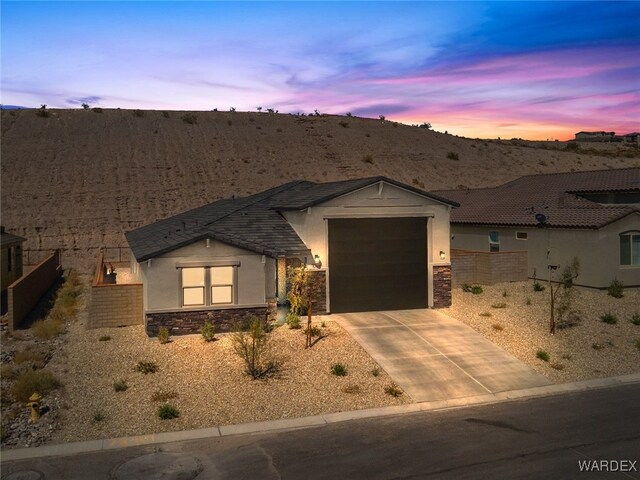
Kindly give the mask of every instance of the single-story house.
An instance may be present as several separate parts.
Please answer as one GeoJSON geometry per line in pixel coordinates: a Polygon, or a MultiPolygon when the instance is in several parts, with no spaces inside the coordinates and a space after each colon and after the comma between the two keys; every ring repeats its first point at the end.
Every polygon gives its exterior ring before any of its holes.
{"type": "Polygon", "coordinates": [[[153,335],[163,325],[178,333],[192,333],[200,329],[206,318],[216,322],[220,330],[228,329],[233,322],[242,321],[252,315],[264,315],[286,301],[286,267],[305,262],[321,287],[315,308],[316,313],[331,313],[449,306],[451,299],[449,245],[449,211],[458,204],[445,198],[384,177],[369,178],[327,183],[295,181],[247,197],[221,200],[125,233],[132,252],[132,272],[144,286],[144,316],[148,333],[153,335]]]}
{"type": "Polygon", "coordinates": [[[1,292],[5,292],[10,285],[23,275],[22,243],[27,240],[22,237],[6,232],[4,225],[0,229],[0,241],[1,257],[0,261],[1,267],[1,292]]]}
{"type": "Polygon", "coordinates": [[[581,272],[575,283],[588,287],[605,288],[616,278],[627,286],[640,287],[640,168],[618,169],[525,176],[495,188],[439,191],[435,193],[457,201],[461,206],[452,212],[451,219],[452,249],[497,252],[527,250],[529,276],[547,280],[549,265],[566,265],[576,256],[581,262],[581,272]]]}
{"type": "Polygon", "coordinates": [[[575,133],[575,141],[600,142],[611,142],[616,141],[615,132],[597,131],[590,132],[583,131],[575,133]]]}
{"type": "Polygon", "coordinates": [[[638,132],[632,132],[627,134],[623,135],[623,142],[626,144],[633,144],[637,145],[640,144],[640,133],[638,132]]]}

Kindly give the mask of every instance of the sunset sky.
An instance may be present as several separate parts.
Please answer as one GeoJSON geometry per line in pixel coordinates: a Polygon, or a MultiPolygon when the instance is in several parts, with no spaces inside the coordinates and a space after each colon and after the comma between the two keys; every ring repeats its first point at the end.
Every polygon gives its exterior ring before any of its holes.
{"type": "Polygon", "coordinates": [[[640,2],[349,2],[17,2],[1,2],[1,103],[32,107],[46,104],[52,108],[79,108],[82,102],[101,107],[190,110],[254,110],[259,106],[286,112],[320,112],[375,117],[385,115],[387,119],[408,123],[430,122],[435,129],[469,137],[567,139],[580,130],[610,130],[622,133],[640,130],[640,2]]]}

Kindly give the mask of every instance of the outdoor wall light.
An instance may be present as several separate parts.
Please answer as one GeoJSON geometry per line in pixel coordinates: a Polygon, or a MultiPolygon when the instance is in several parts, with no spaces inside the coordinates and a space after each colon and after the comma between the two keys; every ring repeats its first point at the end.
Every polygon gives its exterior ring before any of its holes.
{"type": "Polygon", "coordinates": [[[440,259],[442,260],[446,260],[445,259],[446,256],[444,251],[440,251],[439,256],[440,254],[440,259]]]}
{"type": "Polygon", "coordinates": [[[314,254],[314,259],[315,265],[317,268],[321,268],[322,264],[320,257],[317,253],[315,256],[314,254]]]}

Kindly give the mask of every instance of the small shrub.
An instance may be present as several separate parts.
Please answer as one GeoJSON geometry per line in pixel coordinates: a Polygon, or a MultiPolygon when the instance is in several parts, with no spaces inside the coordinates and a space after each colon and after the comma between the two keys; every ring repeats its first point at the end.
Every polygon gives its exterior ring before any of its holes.
{"type": "Polygon", "coordinates": [[[205,320],[204,324],[201,330],[201,333],[203,338],[206,342],[210,342],[214,340],[215,340],[215,327],[209,320],[205,320]]]}
{"type": "Polygon", "coordinates": [[[168,400],[177,398],[178,396],[177,392],[167,390],[159,389],[152,394],[151,399],[154,402],[167,402],[168,400]]]}
{"type": "Polygon", "coordinates": [[[300,329],[301,327],[300,320],[299,316],[295,313],[293,312],[289,312],[286,317],[286,322],[290,329],[300,329]]]}
{"type": "Polygon", "coordinates": [[[161,344],[165,344],[170,342],[170,333],[167,327],[160,327],[157,335],[158,339],[161,344]]]}
{"type": "Polygon", "coordinates": [[[111,339],[111,337],[107,335],[99,337],[99,341],[103,342],[106,341],[110,341],[111,339]]]}
{"type": "Polygon", "coordinates": [[[134,116],[139,117],[139,118],[144,117],[145,113],[144,111],[139,109],[136,109],[132,112],[134,116]]]}
{"type": "MultiPolygon", "coordinates": [[[[311,329],[310,332],[311,337],[320,337],[322,333],[320,327],[316,326],[311,326],[310,329],[311,329]]],[[[303,332],[306,336],[309,332],[308,328],[307,327],[303,332]]]]}
{"type": "Polygon", "coordinates": [[[13,379],[17,377],[18,373],[18,369],[17,369],[12,366],[8,364],[3,364],[0,368],[0,376],[2,380],[13,379]]]}
{"type": "Polygon", "coordinates": [[[483,293],[483,288],[479,285],[475,285],[471,287],[471,293],[476,295],[479,294],[483,293]]]}
{"type": "Polygon", "coordinates": [[[502,293],[503,298],[504,297],[508,297],[508,293],[506,289],[504,289],[502,293]]]}
{"type": "Polygon", "coordinates": [[[593,343],[592,344],[592,348],[597,351],[600,350],[604,349],[606,346],[606,345],[602,343],[595,342],[593,343]]]}
{"type": "Polygon", "coordinates": [[[492,314],[489,312],[481,312],[479,315],[483,317],[492,317],[492,314]]]}
{"type": "Polygon", "coordinates": [[[383,115],[379,115],[379,119],[382,121],[385,121],[386,119],[387,118],[383,115]]]}
{"type": "Polygon", "coordinates": [[[40,349],[36,348],[30,346],[23,350],[16,353],[14,357],[14,362],[17,364],[30,363],[34,369],[44,368],[47,360],[47,356],[45,352],[40,349]]]}
{"type": "Polygon", "coordinates": [[[531,299],[529,298],[527,298],[525,304],[528,306],[532,304],[531,299]]]}
{"type": "Polygon", "coordinates": [[[174,406],[170,404],[165,404],[160,406],[158,410],[158,417],[163,420],[167,420],[177,418],[180,416],[179,410],[174,406]]]}
{"type": "Polygon", "coordinates": [[[496,324],[492,324],[492,328],[497,331],[501,331],[505,329],[504,328],[501,324],[495,323],[496,324]]]}
{"type": "Polygon", "coordinates": [[[157,364],[153,362],[139,361],[136,366],[135,369],[137,371],[144,374],[155,373],[159,370],[159,368],[157,364]]]}
{"type": "Polygon", "coordinates": [[[248,332],[238,330],[231,336],[233,351],[245,361],[245,370],[253,379],[257,379],[267,375],[276,370],[277,366],[274,360],[271,358],[269,346],[269,338],[265,330],[264,322],[254,316],[250,321],[248,332]]]}
{"type": "Polygon", "coordinates": [[[448,159],[455,160],[459,160],[459,156],[458,153],[454,152],[448,152],[447,157],[448,159]]]}
{"type": "Polygon", "coordinates": [[[89,110],[90,106],[88,103],[82,103],[81,105],[84,110],[89,110]]]}
{"type": "Polygon", "coordinates": [[[398,397],[402,395],[403,391],[400,389],[398,385],[392,382],[391,384],[386,387],[385,387],[384,391],[389,395],[394,397],[398,397]]]}
{"type": "Polygon", "coordinates": [[[622,298],[624,295],[624,284],[620,281],[616,279],[614,279],[611,283],[607,289],[608,295],[613,297],[616,298],[622,298]]]}
{"type": "Polygon", "coordinates": [[[121,379],[113,383],[113,387],[116,393],[117,392],[122,392],[127,390],[128,386],[125,380],[121,379]]]}
{"type": "Polygon", "coordinates": [[[20,402],[27,402],[30,396],[35,392],[43,395],[59,387],[60,383],[50,371],[42,369],[43,370],[30,370],[26,371],[19,376],[12,388],[12,392],[16,400],[20,402]]]}
{"type": "Polygon", "coordinates": [[[550,363],[550,367],[556,370],[562,370],[565,368],[563,364],[556,362],[552,363],[550,363]]]}
{"type": "Polygon", "coordinates": [[[349,127],[349,123],[345,121],[341,121],[340,120],[339,125],[344,128],[348,128],[349,127]]]}
{"type": "Polygon", "coordinates": [[[616,316],[613,314],[609,312],[606,313],[600,316],[601,321],[607,324],[616,324],[618,320],[616,316]]]}
{"type": "Polygon", "coordinates": [[[471,285],[464,283],[461,288],[462,288],[462,291],[465,292],[470,293],[471,291],[471,285]]]}
{"type": "Polygon", "coordinates": [[[635,325],[640,326],[640,313],[636,313],[631,317],[630,322],[635,325]]]}
{"type": "Polygon", "coordinates": [[[361,389],[359,385],[355,384],[349,384],[347,385],[341,389],[344,393],[352,394],[356,394],[361,393],[361,389]]]}
{"type": "Polygon", "coordinates": [[[380,368],[377,366],[372,369],[371,373],[374,377],[378,377],[380,374],[380,368]]]}
{"type": "Polygon", "coordinates": [[[541,360],[547,362],[550,360],[550,356],[549,353],[544,350],[541,349],[536,352],[536,357],[541,360]]]}
{"type": "Polygon", "coordinates": [[[46,109],[46,105],[42,105],[37,111],[36,109],[36,115],[40,116],[41,117],[46,118],[50,116],[50,112],[46,109]]]}
{"type": "Polygon", "coordinates": [[[503,302],[499,302],[501,303],[495,303],[491,305],[492,308],[499,309],[503,309],[507,307],[507,304],[503,302]]]}
{"type": "Polygon", "coordinates": [[[31,328],[31,331],[34,337],[41,338],[39,339],[49,340],[63,332],[64,326],[64,322],[59,320],[55,320],[50,318],[43,320],[39,320],[34,323],[31,328]]]}
{"type": "Polygon", "coordinates": [[[106,417],[106,415],[100,410],[95,410],[93,416],[93,421],[95,422],[99,422],[103,421],[106,417]]]}
{"type": "Polygon", "coordinates": [[[363,156],[361,160],[362,160],[363,163],[373,164],[373,159],[372,155],[367,155],[363,156]]]}
{"type": "Polygon", "coordinates": [[[533,285],[533,289],[535,292],[539,292],[544,291],[546,287],[542,285],[539,282],[535,281],[533,285]]]}
{"type": "Polygon", "coordinates": [[[193,124],[197,124],[197,117],[194,115],[189,113],[187,114],[186,114],[181,117],[182,119],[185,123],[193,125],[193,124]]]}
{"type": "Polygon", "coordinates": [[[346,376],[347,374],[347,367],[340,363],[336,363],[331,366],[331,373],[336,376],[346,376]]]}

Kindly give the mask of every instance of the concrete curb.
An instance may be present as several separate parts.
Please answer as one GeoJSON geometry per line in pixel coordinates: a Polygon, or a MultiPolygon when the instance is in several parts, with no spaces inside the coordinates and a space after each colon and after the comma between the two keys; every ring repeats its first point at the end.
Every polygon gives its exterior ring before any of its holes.
{"type": "Polygon", "coordinates": [[[640,383],[640,373],[621,376],[555,385],[550,385],[519,390],[509,391],[438,401],[415,403],[404,405],[326,414],[299,418],[285,419],[183,431],[167,432],[137,436],[69,443],[30,448],[7,450],[1,451],[1,461],[13,461],[54,456],[63,456],[139,446],[208,438],[271,432],[315,427],[352,420],[390,416],[427,411],[434,411],[503,402],[613,387],[630,384],[640,383]]]}

